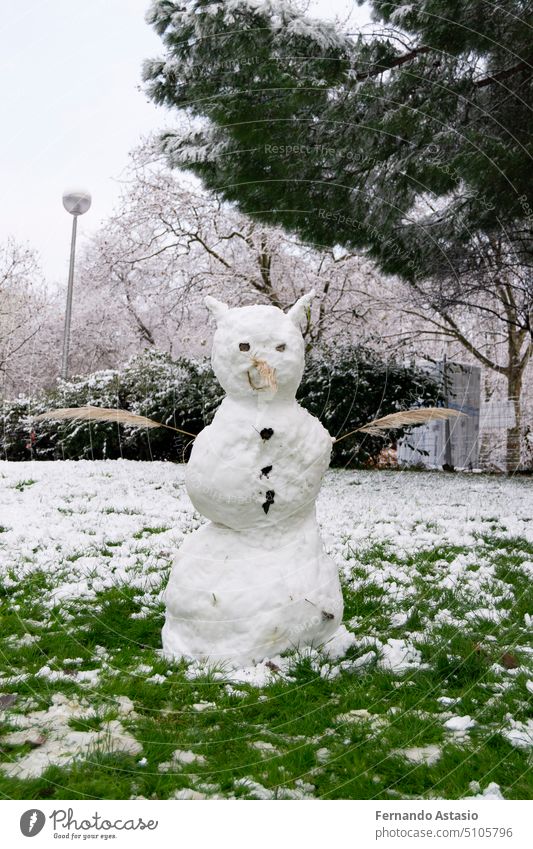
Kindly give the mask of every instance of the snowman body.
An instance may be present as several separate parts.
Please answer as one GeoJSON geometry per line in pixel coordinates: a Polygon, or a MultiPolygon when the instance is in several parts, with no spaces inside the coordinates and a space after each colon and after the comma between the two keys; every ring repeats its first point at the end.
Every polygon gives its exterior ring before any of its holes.
{"type": "Polygon", "coordinates": [[[195,508],[210,521],[186,539],[176,556],[165,595],[166,615],[163,636],[164,654],[233,665],[255,663],[291,648],[322,645],[341,623],[343,604],[337,569],[322,547],[314,508],[323,475],[329,464],[332,439],[320,422],[297,404],[294,396],[303,372],[304,347],[299,325],[311,296],[305,296],[286,314],[274,307],[258,306],[230,309],[211,298],[207,301],[217,320],[212,359],[215,372],[227,394],[213,420],[196,438],[186,474],[186,488],[195,508]]]}

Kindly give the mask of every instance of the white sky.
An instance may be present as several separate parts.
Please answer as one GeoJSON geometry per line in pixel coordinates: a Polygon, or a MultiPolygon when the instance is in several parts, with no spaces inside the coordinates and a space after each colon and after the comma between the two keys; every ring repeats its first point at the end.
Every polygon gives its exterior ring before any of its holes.
{"type": "MultiPolygon", "coordinates": [[[[92,232],[111,211],[119,190],[117,179],[127,162],[128,154],[141,137],[169,123],[169,113],[153,105],[140,90],[140,70],[143,59],[161,54],[161,40],[143,20],[149,0],[24,0],[3,0],[0,24],[0,98],[3,128],[0,144],[2,175],[0,214],[0,243],[10,234],[38,249],[47,279],[61,283],[67,274],[71,219],[62,206],[61,197],[65,188],[87,188],[93,196],[92,209],[79,220],[79,234],[92,232]]],[[[353,12],[352,22],[369,20],[367,12],[357,8],[351,0],[311,0],[311,14],[329,18],[353,12]]]]}

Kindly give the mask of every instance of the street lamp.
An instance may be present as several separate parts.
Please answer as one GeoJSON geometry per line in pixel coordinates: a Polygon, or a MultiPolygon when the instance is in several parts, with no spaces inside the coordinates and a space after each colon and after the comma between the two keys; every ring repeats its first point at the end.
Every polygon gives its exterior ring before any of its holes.
{"type": "Polygon", "coordinates": [[[63,193],[63,207],[73,216],[70,257],[66,310],[65,317],[61,374],[62,380],[67,378],[68,359],[70,338],[70,331],[72,303],[76,238],[78,217],[88,211],[91,205],[91,195],[87,192],[83,190],[70,190],[63,193]]]}

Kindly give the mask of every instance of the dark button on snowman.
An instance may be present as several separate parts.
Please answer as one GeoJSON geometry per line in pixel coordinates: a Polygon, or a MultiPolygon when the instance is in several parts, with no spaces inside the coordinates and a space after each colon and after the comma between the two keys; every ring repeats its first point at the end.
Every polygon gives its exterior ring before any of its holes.
{"type": "Polygon", "coordinates": [[[226,394],[212,422],[197,436],[186,473],[186,488],[196,509],[211,521],[186,538],[177,554],[166,591],[166,619],[162,634],[165,654],[237,665],[255,663],[291,648],[322,644],[332,636],[342,620],[343,602],[336,565],[324,552],[316,521],[315,504],[322,478],[329,464],[332,438],[319,421],[296,403],[295,396],[304,369],[304,343],[300,328],[314,293],[302,296],[287,314],[275,307],[258,305],[231,309],[210,296],[205,300],[217,323],[212,352],[213,369],[226,394]]]}

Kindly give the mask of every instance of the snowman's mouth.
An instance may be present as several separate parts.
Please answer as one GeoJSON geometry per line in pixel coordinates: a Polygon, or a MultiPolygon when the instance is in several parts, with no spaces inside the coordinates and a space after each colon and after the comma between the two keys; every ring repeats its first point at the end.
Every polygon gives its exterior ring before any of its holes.
{"type": "Polygon", "coordinates": [[[254,358],[252,362],[252,368],[247,371],[248,381],[251,388],[256,391],[263,391],[268,390],[276,392],[277,388],[276,371],[266,361],[254,358]]]}

